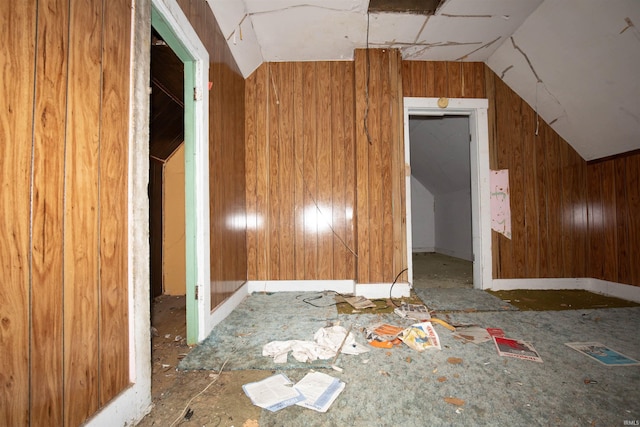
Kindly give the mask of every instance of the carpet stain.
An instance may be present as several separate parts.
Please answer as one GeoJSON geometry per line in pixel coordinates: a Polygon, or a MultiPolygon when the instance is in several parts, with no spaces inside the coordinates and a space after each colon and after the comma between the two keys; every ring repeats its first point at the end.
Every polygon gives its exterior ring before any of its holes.
{"type": "Polygon", "coordinates": [[[569,310],[594,309],[610,308],[633,307],[638,307],[640,304],[622,299],[603,295],[583,290],[512,290],[508,291],[486,291],[489,293],[524,311],[546,311],[569,310]]]}

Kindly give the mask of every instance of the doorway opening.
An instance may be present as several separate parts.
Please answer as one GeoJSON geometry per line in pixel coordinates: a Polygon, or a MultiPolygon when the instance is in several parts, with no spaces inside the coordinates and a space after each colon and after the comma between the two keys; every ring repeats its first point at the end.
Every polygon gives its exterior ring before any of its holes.
{"type": "Polygon", "coordinates": [[[181,345],[186,338],[186,253],[185,230],[185,171],[184,148],[185,115],[184,64],[156,29],[152,26],[150,43],[151,63],[150,71],[151,83],[149,134],[149,222],[152,343],[154,350],[169,343],[173,347],[181,345]]]}
{"type": "MultiPolygon", "coordinates": [[[[488,103],[486,99],[450,99],[444,108],[439,105],[439,98],[404,98],[405,160],[412,173],[406,177],[407,253],[420,252],[434,252],[450,258],[436,262],[451,264],[467,261],[472,263],[471,282],[474,288],[481,289],[490,288],[492,279],[490,215],[488,203],[490,191],[489,186],[489,168],[487,111],[488,103]]],[[[413,258],[409,256],[408,261],[409,281],[414,284],[415,279],[413,258]]]]}
{"type": "Polygon", "coordinates": [[[411,167],[411,196],[412,238],[413,286],[428,288],[469,288],[473,286],[472,263],[473,259],[472,238],[470,147],[469,117],[452,115],[437,116],[409,115],[409,131],[411,167]]]}

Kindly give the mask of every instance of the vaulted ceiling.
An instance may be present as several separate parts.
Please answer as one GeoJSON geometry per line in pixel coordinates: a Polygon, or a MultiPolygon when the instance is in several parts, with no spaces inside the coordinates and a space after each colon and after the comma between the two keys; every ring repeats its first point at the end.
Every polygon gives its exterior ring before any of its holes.
{"type": "Polygon", "coordinates": [[[246,78],[263,62],[296,61],[351,60],[355,48],[399,48],[404,60],[455,61],[483,61],[530,105],[587,161],[640,149],[640,0],[443,0],[431,16],[412,13],[369,12],[369,0],[208,0],[238,64],[246,78]]]}

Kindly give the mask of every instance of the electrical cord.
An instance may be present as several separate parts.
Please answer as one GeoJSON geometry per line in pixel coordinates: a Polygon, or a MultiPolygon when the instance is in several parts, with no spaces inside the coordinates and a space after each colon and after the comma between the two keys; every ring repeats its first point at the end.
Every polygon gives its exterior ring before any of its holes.
{"type": "MultiPolygon", "coordinates": [[[[319,295],[315,296],[309,296],[302,299],[302,301],[314,307],[318,308],[322,308],[327,307],[336,306],[340,304],[346,303],[346,301],[342,301],[331,303],[333,304],[321,305],[317,305],[310,302],[310,301],[314,301],[323,298],[325,293],[329,291],[325,291],[324,292],[320,292],[319,295]]],[[[339,297],[345,298],[343,295],[335,291],[330,291],[334,293],[334,295],[341,296],[339,297]]],[[[295,298],[297,299],[304,295],[299,295],[295,298]]]]}
{"type": "Polygon", "coordinates": [[[393,287],[396,283],[400,276],[406,271],[408,271],[408,268],[404,268],[403,270],[398,273],[393,282],[390,288],[389,298],[393,305],[397,307],[399,307],[399,305],[394,302],[392,298],[392,291],[393,287]]]}

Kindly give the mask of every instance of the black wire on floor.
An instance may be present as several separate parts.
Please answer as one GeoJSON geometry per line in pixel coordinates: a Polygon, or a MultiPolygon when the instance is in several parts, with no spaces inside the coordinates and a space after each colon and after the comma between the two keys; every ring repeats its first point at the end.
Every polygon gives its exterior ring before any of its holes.
{"type": "Polygon", "coordinates": [[[399,278],[404,272],[408,271],[408,268],[406,268],[404,269],[398,273],[393,282],[390,288],[390,292],[389,297],[390,300],[394,306],[398,307],[401,306],[397,304],[393,301],[392,296],[392,291],[393,287],[396,283],[399,278]]]}

